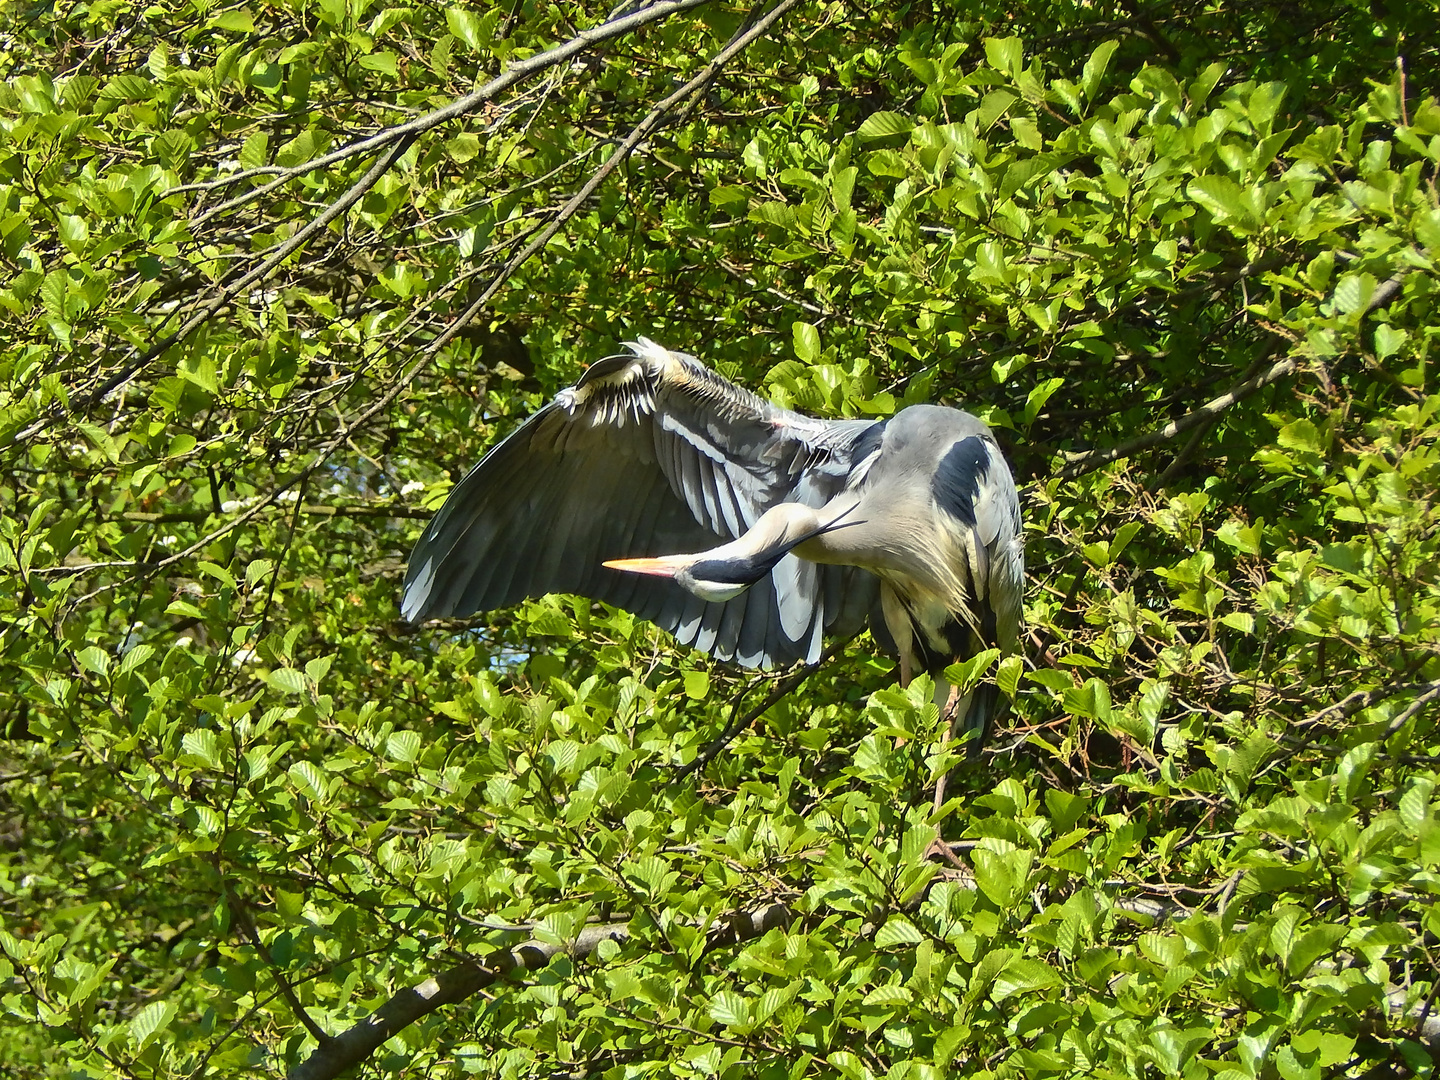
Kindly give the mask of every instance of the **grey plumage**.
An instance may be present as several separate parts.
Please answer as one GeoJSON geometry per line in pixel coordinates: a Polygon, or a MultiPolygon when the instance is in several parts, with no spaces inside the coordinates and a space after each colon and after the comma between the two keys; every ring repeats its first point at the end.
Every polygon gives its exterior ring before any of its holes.
{"type": "MultiPolygon", "coordinates": [[[[1018,636],[1024,564],[1018,499],[1008,468],[987,426],[965,412],[934,406],[911,406],[886,422],[817,420],[776,407],[723,379],[693,358],[640,339],[627,354],[600,361],[497,446],[457,485],[414,549],[406,576],[401,611],[411,621],[499,608],[548,592],[575,593],[616,605],[659,624],[683,643],[750,667],[818,659],[824,633],[851,634],[869,617],[900,652],[902,682],[992,645],[1011,651],[1018,636]]],[[[992,710],[978,694],[970,712],[983,722],[992,710]]]]}
{"type": "MultiPolygon", "coordinates": [[[[779,409],[728,383],[694,359],[642,341],[632,354],[600,361],[497,446],[458,484],[413,551],[404,586],[402,613],[413,621],[504,607],[547,592],[572,592],[623,607],[720,658],[759,667],[818,658],[822,632],[854,633],[875,606],[879,582],[856,568],[833,566],[805,576],[798,589],[754,588],[725,604],[705,603],[670,582],[602,567],[603,560],[678,551],[699,551],[736,538],[773,505],[791,496],[802,477],[811,481],[806,496],[821,503],[839,490],[849,470],[849,449],[869,422],[825,423],[779,409]],[[807,478],[799,465],[813,458],[818,468],[807,478]]],[[[795,579],[796,569],[786,566],[782,578],[795,579]]]]}

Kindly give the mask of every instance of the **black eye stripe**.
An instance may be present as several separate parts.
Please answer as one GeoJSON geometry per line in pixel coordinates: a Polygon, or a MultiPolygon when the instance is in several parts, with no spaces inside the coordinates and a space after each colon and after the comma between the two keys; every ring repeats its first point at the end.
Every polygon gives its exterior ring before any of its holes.
{"type": "Polygon", "coordinates": [[[752,558],[742,560],[706,560],[693,564],[689,569],[690,576],[695,580],[722,584],[746,584],[753,583],[759,575],[767,571],[769,567],[762,568],[752,558]]]}

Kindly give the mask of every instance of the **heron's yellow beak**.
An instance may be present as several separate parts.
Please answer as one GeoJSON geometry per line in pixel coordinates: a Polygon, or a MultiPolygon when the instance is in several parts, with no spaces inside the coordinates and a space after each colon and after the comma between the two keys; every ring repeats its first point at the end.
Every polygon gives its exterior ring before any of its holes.
{"type": "Polygon", "coordinates": [[[602,564],[607,567],[623,571],[657,576],[672,577],[688,562],[688,558],[683,556],[668,556],[609,560],[602,564]]]}

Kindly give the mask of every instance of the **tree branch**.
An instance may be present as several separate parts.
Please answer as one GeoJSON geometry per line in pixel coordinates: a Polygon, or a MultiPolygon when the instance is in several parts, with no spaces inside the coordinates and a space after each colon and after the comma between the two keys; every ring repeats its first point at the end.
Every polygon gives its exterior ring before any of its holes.
{"type": "MultiPolygon", "coordinates": [[[[269,183],[219,205],[193,219],[190,224],[193,229],[217,215],[245,204],[300,176],[338,163],[350,157],[371,152],[407,136],[412,138],[454,119],[473,113],[501,93],[528,77],[562,63],[587,48],[625,34],[675,13],[697,7],[710,0],[660,0],[631,14],[579,32],[573,39],[508,66],[499,76],[464,97],[418,118],[383,130],[331,153],[285,170],[269,183]]],[[[260,175],[271,175],[270,171],[260,168],[233,174],[223,180],[171,189],[166,195],[227,185],[260,175]]]]}
{"type": "Polygon", "coordinates": [[[709,86],[726,63],[764,33],[782,16],[797,5],[801,0],[783,0],[742,33],[738,34],[694,77],[654,107],[620,144],[610,158],[605,161],[546,226],[527,245],[508,260],[486,288],[452,324],[425,348],[425,356],[432,356],[469,324],[520,266],[544,247],[589,198],[600,185],[661,122],[676,105],[709,86]]]}
{"type": "Polygon", "coordinates": [[[243,933],[269,968],[279,991],[297,1018],[310,1034],[323,1046],[328,1043],[329,1037],[310,1015],[298,998],[293,988],[261,939],[258,930],[250,916],[245,901],[235,893],[227,889],[230,910],[234,919],[239,925],[243,933]]]}
{"type": "MultiPolygon", "coordinates": [[[[305,1060],[290,1070],[286,1080],[328,1080],[363,1061],[398,1031],[445,1006],[457,1003],[519,971],[538,971],[563,954],[577,959],[590,956],[603,940],[625,943],[631,938],[628,921],[589,926],[567,944],[530,940],[506,952],[495,953],[486,964],[464,963],[399,992],[377,1010],[336,1037],[324,1038],[305,1060]]],[[[791,926],[803,915],[785,902],[775,902],[752,909],[739,909],[714,922],[707,936],[706,953],[758,938],[774,928],[791,926]]],[[[1407,1007],[1404,989],[1388,986],[1385,999],[1388,1012],[1415,1024],[1415,1034],[1433,1045],[1440,1041],[1440,1019],[1422,1006],[1407,1007]]],[[[1115,908],[1159,923],[1192,910],[1182,905],[1146,898],[1114,897],[1115,908]]],[[[952,881],[966,889],[978,888],[973,872],[964,868],[939,870],[931,882],[952,881]]],[[[1198,894],[1221,896],[1221,907],[1240,876],[1234,875],[1213,888],[1193,890],[1198,894]]],[[[929,891],[924,889],[904,906],[907,911],[918,908],[929,891]]]]}
{"type": "MultiPolygon", "coordinates": [[[[332,437],[304,468],[275,487],[261,501],[186,548],[147,567],[152,573],[185,559],[244,524],[324,465],[332,453],[373,417],[389,407],[428,363],[478,312],[521,264],[542,248],[600,184],[676,104],[714,80],[723,64],[768,30],[784,14],[799,4],[800,0],[783,0],[742,33],[735,36],[696,76],[654,108],[557,215],[556,219],[520,252],[510,258],[485,291],[446,331],[428,344],[412,365],[370,406],[332,437]]],[[[120,582],[102,586],[71,601],[72,607],[118,586],[120,582]]],[[[136,563],[119,561],[107,564],[90,564],[77,570],[135,567],[136,563]]],[[[13,442],[43,428],[48,421],[40,421],[13,438],[13,442]]],[[[695,4],[702,0],[675,0],[672,9],[695,4]]]]}
{"type": "Polygon", "coordinates": [[[1130,456],[1166,442],[1198,425],[1211,421],[1235,403],[1294,372],[1299,363],[1296,357],[1288,356],[1276,362],[1263,372],[1232,386],[1227,392],[1156,430],[1107,448],[1069,455],[1059,474],[1062,479],[1073,479],[1121,458],[1130,456]]]}
{"type": "MultiPolygon", "coordinates": [[[[1211,422],[1227,408],[1257,391],[1293,373],[1299,362],[1295,356],[1287,356],[1271,365],[1266,371],[1240,381],[1224,394],[1160,428],[1112,447],[1067,455],[1067,459],[1059,474],[1062,479],[1074,479],[1120,458],[1130,456],[1166,442],[1194,427],[1211,422]]],[[[1377,286],[1367,304],[1364,314],[1368,315],[1389,302],[1399,290],[1409,272],[1406,266],[1377,286]]],[[[1274,351],[1283,341],[1277,334],[1273,339],[1269,351],[1274,351]]],[[[1193,449],[1187,446],[1176,462],[1187,458],[1193,449]]],[[[1168,469],[1157,486],[1163,486],[1170,474],[1168,469]]]]}
{"type": "MultiPolygon", "coordinates": [[[[502,74],[470,94],[424,116],[388,129],[297,167],[269,183],[212,208],[190,222],[194,229],[217,215],[259,198],[299,175],[330,166],[352,156],[391,147],[347,192],[289,239],[272,249],[260,264],[226,287],[175,331],[135,355],[133,359],[67,408],[58,406],[2,443],[6,447],[32,438],[64,414],[88,411],[174,344],[181,342],[232,300],[242,290],[264,278],[320,230],[345,213],[368,192],[395,163],[420,134],[478,109],[498,94],[531,75],[562,63],[592,45],[630,32],[669,15],[699,6],[709,0],[661,0],[636,12],[581,32],[569,41],[510,66],[502,74]]],[[[253,170],[227,178],[232,182],[256,174],[253,170]]]]}
{"type": "MultiPolygon", "coordinates": [[[[341,1034],[326,1040],[288,1074],[288,1080],[328,1080],[366,1059],[388,1039],[412,1023],[446,1005],[455,1004],[517,971],[538,971],[559,956],[587,957],[605,940],[622,943],[630,939],[628,923],[610,923],[588,927],[567,944],[530,940],[511,950],[493,955],[486,964],[472,963],[462,964],[397,993],[376,1011],[341,1034]]],[[[736,911],[720,922],[711,934],[707,948],[720,948],[763,935],[772,927],[791,924],[798,914],[786,904],[775,903],[750,911],[736,911]]]]}
{"type": "Polygon", "coordinates": [[[691,762],[679,769],[677,775],[682,778],[702,770],[712,760],[734,739],[737,734],[775,704],[795,690],[812,674],[846,647],[857,635],[852,634],[849,638],[832,644],[814,663],[806,665],[792,673],[777,684],[762,702],[742,715],[738,715],[739,705],[750,690],[742,692],[731,711],[731,718],[723,732],[702,749],[691,762]]]}
{"type": "MultiPolygon", "coordinates": [[[[347,505],[305,504],[297,508],[300,514],[311,516],[334,517],[371,517],[429,519],[436,513],[433,509],[400,504],[351,504],[347,505]]],[[[118,515],[121,520],[153,524],[179,522],[200,523],[215,515],[214,510],[197,510],[159,513],[136,511],[125,511],[118,515]]]]}

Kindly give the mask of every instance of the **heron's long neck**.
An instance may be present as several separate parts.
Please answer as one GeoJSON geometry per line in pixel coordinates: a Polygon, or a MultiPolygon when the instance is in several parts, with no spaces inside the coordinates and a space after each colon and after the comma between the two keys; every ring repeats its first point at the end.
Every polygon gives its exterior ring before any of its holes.
{"type": "Polygon", "coordinates": [[[689,563],[695,574],[716,573],[714,580],[737,581],[744,580],[757,581],[771,570],[778,560],[793,550],[799,557],[818,562],[837,561],[830,550],[821,543],[829,533],[824,531],[843,523],[844,505],[837,509],[833,503],[820,510],[795,503],[782,503],[769,509],[739,538],[690,558],[689,563]]]}
{"type": "Polygon", "coordinates": [[[794,503],[782,503],[766,511],[753,526],[737,539],[702,554],[707,560],[741,561],[762,563],[780,553],[789,551],[803,538],[812,534],[825,523],[813,508],[794,503]]]}

